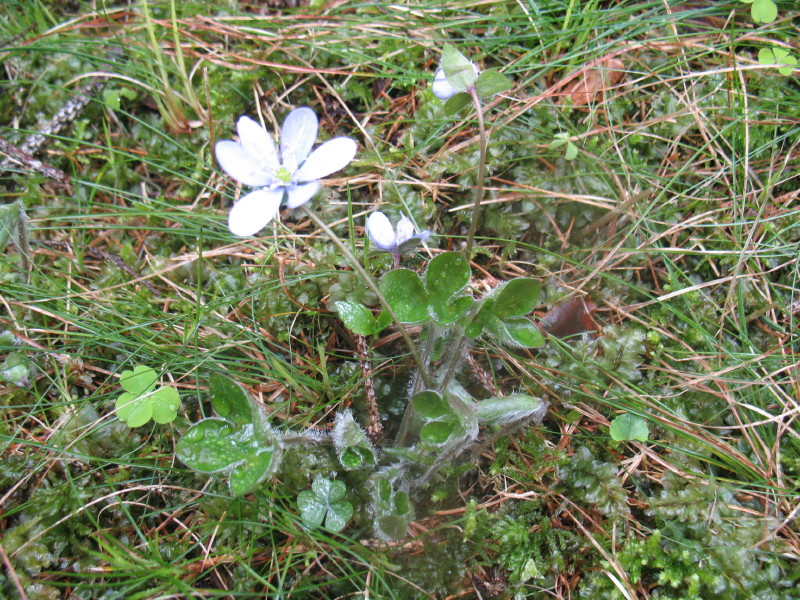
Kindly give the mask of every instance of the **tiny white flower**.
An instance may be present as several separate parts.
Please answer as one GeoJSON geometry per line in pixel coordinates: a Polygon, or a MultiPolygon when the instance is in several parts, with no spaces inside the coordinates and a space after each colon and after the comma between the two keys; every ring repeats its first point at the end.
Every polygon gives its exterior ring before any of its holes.
{"type": "Polygon", "coordinates": [[[387,216],[379,211],[375,211],[367,218],[366,231],[371,241],[380,250],[393,254],[397,263],[401,254],[411,251],[418,245],[428,239],[431,232],[427,230],[417,233],[411,220],[403,214],[394,229],[387,216]]]}
{"type": "Polygon", "coordinates": [[[319,179],[343,168],[354,158],[357,148],[355,141],[346,137],[337,137],[324,143],[312,152],[318,129],[318,118],[309,107],[300,107],[290,112],[284,122],[280,136],[280,155],[272,138],[260,124],[246,116],[241,116],[237,123],[238,141],[224,140],[216,143],[215,152],[218,163],[228,175],[246,185],[258,188],[243,197],[233,206],[229,215],[229,230],[237,236],[255,235],[276,216],[285,194],[287,207],[295,208],[305,204],[321,187],[319,179]]]}
{"type": "MultiPolygon", "coordinates": [[[[434,95],[441,100],[447,100],[460,91],[454,88],[447,79],[443,68],[440,66],[435,72],[434,78],[431,89],[434,95]]],[[[471,67],[475,70],[476,77],[479,73],[479,69],[474,63],[470,62],[471,67]]]]}

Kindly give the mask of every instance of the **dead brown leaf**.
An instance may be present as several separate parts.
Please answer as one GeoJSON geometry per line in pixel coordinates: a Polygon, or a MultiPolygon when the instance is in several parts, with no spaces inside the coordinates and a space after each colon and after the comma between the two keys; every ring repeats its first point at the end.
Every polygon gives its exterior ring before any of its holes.
{"type": "Polygon", "coordinates": [[[568,98],[573,106],[584,106],[598,101],[601,94],[611,89],[622,80],[625,74],[625,65],[620,59],[607,56],[589,62],[576,73],[571,74],[561,80],[561,85],[554,86],[561,96],[559,103],[565,103],[568,98]]]}

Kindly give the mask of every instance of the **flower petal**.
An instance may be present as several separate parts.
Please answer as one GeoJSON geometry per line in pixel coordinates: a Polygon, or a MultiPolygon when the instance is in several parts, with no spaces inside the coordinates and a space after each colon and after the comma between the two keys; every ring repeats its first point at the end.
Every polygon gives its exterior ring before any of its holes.
{"type": "Polygon", "coordinates": [[[446,100],[455,95],[456,91],[446,78],[444,70],[441,67],[436,70],[432,86],[432,93],[441,100],[446,100]]]}
{"type": "Polygon", "coordinates": [[[306,183],[297,185],[287,190],[288,199],[287,204],[287,208],[296,208],[304,204],[314,196],[321,187],[321,183],[318,181],[313,181],[306,183]]]}
{"type": "Polygon", "coordinates": [[[356,141],[346,137],[338,137],[326,142],[313,151],[302,166],[295,174],[295,180],[300,181],[310,181],[319,179],[343,168],[353,160],[357,149],[356,141]]]}
{"type": "Polygon", "coordinates": [[[282,187],[275,190],[256,190],[241,198],[230,210],[228,223],[230,231],[236,236],[248,236],[253,235],[265,227],[275,216],[278,212],[284,191],[282,187]]]}
{"type": "Polygon", "coordinates": [[[229,140],[219,141],[215,146],[215,153],[218,164],[228,175],[246,185],[256,187],[266,186],[273,182],[273,177],[255,160],[245,150],[239,143],[229,140]]]}
{"type": "Polygon", "coordinates": [[[291,173],[295,172],[299,166],[308,156],[316,140],[318,128],[318,119],[313,110],[307,107],[300,107],[290,112],[284,122],[281,132],[281,157],[283,166],[291,173]]]}
{"type": "Polygon", "coordinates": [[[263,168],[267,172],[273,173],[278,169],[280,165],[275,144],[273,139],[261,125],[252,119],[246,116],[241,116],[237,123],[237,131],[239,136],[239,140],[246,153],[263,168]]]}
{"type": "Polygon", "coordinates": [[[396,226],[396,242],[398,246],[413,236],[416,230],[411,220],[404,215],[402,215],[396,226]]]}
{"type": "Polygon", "coordinates": [[[389,252],[394,252],[397,245],[394,231],[389,220],[383,212],[375,211],[367,218],[366,229],[369,238],[375,246],[382,250],[389,252]]]}

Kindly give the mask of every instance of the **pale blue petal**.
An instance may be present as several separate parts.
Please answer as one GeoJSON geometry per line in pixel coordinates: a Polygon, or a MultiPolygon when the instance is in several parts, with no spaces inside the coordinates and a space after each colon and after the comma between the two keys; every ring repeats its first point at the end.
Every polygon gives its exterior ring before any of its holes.
{"type": "Polygon", "coordinates": [[[375,246],[382,250],[389,252],[393,252],[397,245],[394,231],[389,220],[383,212],[375,211],[367,218],[366,229],[369,238],[375,246]]]}
{"type": "Polygon", "coordinates": [[[326,142],[312,152],[306,161],[295,174],[295,180],[300,181],[310,181],[322,178],[345,167],[354,158],[357,148],[356,142],[350,138],[338,137],[326,142]]]}
{"type": "Polygon", "coordinates": [[[263,169],[262,165],[257,161],[244,149],[240,143],[229,140],[219,141],[215,146],[216,159],[220,166],[229,176],[246,185],[256,187],[268,186],[273,180],[272,175],[263,169]]]}
{"type": "Polygon", "coordinates": [[[275,217],[278,212],[284,191],[282,187],[275,190],[256,190],[241,198],[231,209],[228,223],[230,231],[236,236],[247,236],[254,235],[262,229],[275,217]]]}
{"type": "Polygon", "coordinates": [[[413,236],[415,232],[415,227],[409,218],[404,215],[402,215],[396,226],[396,243],[398,246],[413,236]]]}
{"type": "Polygon", "coordinates": [[[237,123],[237,131],[239,136],[239,140],[245,151],[252,159],[262,166],[265,171],[273,173],[278,169],[280,165],[274,140],[260,124],[246,116],[241,116],[237,123]]]}
{"type": "Polygon", "coordinates": [[[281,133],[281,157],[283,166],[291,173],[295,172],[300,164],[307,158],[316,140],[318,128],[318,119],[313,110],[307,107],[300,107],[289,113],[284,122],[281,133]]]}
{"type": "Polygon", "coordinates": [[[288,198],[287,203],[287,208],[296,208],[304,204],[314,196],[319,190],[322,184],[318,181],[312,181],[307,183],[297,185],[290,189],[287,189],[288,198]]]}
{"type": "Polygon", "coordinates": [[[456,91],[446,78],[443,68],[438,68],[435,73],[435,74],[432,86],[432,93],[438,98],[442,100],[446,100],[455,95],[456,91]]]}

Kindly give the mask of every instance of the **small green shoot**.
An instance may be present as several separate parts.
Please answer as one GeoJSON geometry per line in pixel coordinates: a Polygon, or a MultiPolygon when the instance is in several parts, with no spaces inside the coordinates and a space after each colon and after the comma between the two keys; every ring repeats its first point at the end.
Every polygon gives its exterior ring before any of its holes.
{"type": "Polygon", "coordinates": [[[353,514],[353,507],[348,501],[343,499],[346,493],[346,486],[342,481],[332,480],[319,476],[314,479],[311,490],[300,492],[297,499],[297,504],[303,520],[308,526],[317,527],[323,525],[331,531],[338,532],[344,529],[353,514]]]}
{"type": "Polygon", "coordinates": [[[564,152],[564,159],[568,161],[574,160],[578,154],[578,148],[575,143],[570,140],[569,134],[565,132],[555,134],[554,139],[549,146],[552,149],[556,149],[563,146],[565,147],[564,152]]]}
{"type": "Polygon", "coordinates": [[[115,404],[117,416],[131,428],[139,427],[152,420],[160,424],[169,423],[175,419],[180,403],[179,393],[173,387],[165,386],[156,388],[158,377],[157,373],[149,367],[142,365],[137,365],[133,371],[129,370],[123,371],[120,377],[120,385],[125,391],[117,400],[115,404]]]}

